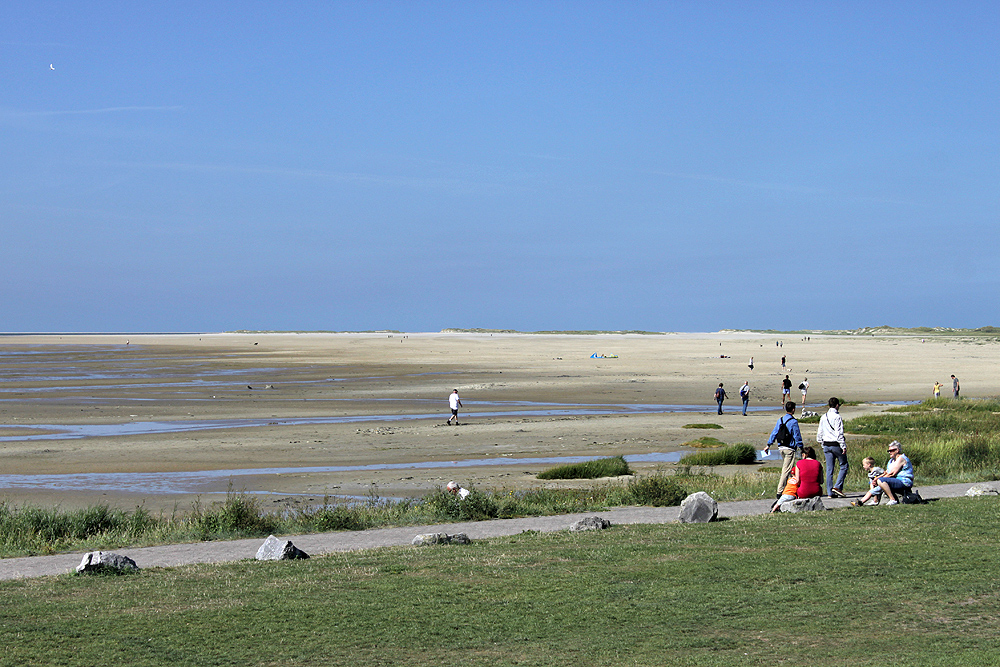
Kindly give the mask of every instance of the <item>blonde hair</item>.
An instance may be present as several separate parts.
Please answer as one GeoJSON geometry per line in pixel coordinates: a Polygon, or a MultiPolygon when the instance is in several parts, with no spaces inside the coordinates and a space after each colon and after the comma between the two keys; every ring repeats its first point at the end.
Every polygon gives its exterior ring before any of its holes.
{"type": "Polygon", "coordinates": [[[869,463],[867,464],[874,465],[875,463],[875,459],[871,457],[865,457],[862,462],[865,463],[869,463]]]}

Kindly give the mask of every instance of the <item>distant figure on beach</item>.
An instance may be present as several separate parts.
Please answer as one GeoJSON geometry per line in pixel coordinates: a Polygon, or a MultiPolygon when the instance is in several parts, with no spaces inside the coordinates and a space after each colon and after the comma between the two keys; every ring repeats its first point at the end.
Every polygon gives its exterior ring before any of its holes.
{"type": "Polygon", "coordinates": [[[748,365],[748,367],[752,373],[754,367],[754,360],[753,356],[751,356],[748,365]]]}
{"type": "Polygon", "coordinates": [[[740,397],[742,401],[743,407],[742,414],[746,417],[749,400],[750,389],[749,385],[749,381],[747,380],[739,392],[740,397]]]}
{"type": "Polygon", "coordinates": [[[451,411],[451,415],[446,423],[450,425],[453,418],[455,421],[455,425],[459,425],[458,418],[459,408],[463,407],[459,396],[458,389],[454,389],[452,393],[449,397],[449,404],[451,411]]]}
{"type": "Polygon", "coordinates": [[[959,379],[954,375],[950,375],[953,383],[953,398],[959,398],[960,388],[959,379]]]}
{"type": "Polygon", "coordinates": [[[769,455],[772,444],[777,444],[779,452],[782,457],[782,470],[777,482],[777,496],[780,496],[791,472],[797,456],[797,452],[802,449],[803,445],[800,428],[798,423],[794,416],[796,406],[794,402],[789,401],[784,405],[786,414],[781,416],[777,422],[770,436],[764,452],[764,456],[769,455]]]}
{"type": "Polygon", "coordinates": [[[784,370],[786,366],[786,357],[783,355],[782,354],[781,361],[781,366],[782,370],[784,370]]]}
{"type": "Polygon", "coordinates": [[[723,387],[723,383],[720,382],[718,387],[715,392],[715,398],[717,402],[718,406],[718,414],[721,415],[723,414],[723,403],[726,397],[726,393],[723,387]]]}
{"type": "Polygon", "coordinates": [[[936,399],[940,398],[940,393],[943,385],[939,382],[935,381],[933,389],[933,397],[936,399]]]}
{"type": "Polygon", "coordinates": [[[781,403],[784,404],[790,400],[790,390],[792,384],[787,374],[782,382],[782,396],[781,403]]]}
{"type": "Polygon", "coordinates": [[[807,394],[809,386],[808,378],[806,377],[800,384],[798,388],[800,389],[802,398],[801,401],[801,406],[804,410],[806,402],[807,394]]]}
{"type": "Polygon", "coordinates": [[[843,487],[849,467],[842,418],[839,413],[840,401],[837,397],[831,397],[828,402],[829,411],[821,417],[817,434],[817,442],[822,444],[827,466],[827,485],[830,498],[845,497],[843,487]],[[838,464],[839,470],[836,482],[833,482],[833,465],[835,460],[838,464]]]}

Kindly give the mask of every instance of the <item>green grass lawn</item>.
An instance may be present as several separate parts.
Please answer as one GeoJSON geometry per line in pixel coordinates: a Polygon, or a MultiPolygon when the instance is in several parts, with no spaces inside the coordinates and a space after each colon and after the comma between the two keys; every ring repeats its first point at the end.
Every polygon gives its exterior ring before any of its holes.
{"type": "Polygon", "coordinates": [[[616,526],[602,533],[530,533],[450,547],[384,549],[286,562],[254,562],[146,570],[129,576],[65,576],[0,583],[0,638],[4,644],[1,665],[441,665],[778,665],[825,666],[996,665],[1000,659],[1000,584],[997,580],[999,500],[946,499],[919,506],[847,509],[820,513],[750,517],[704,525],[616,526]]]}

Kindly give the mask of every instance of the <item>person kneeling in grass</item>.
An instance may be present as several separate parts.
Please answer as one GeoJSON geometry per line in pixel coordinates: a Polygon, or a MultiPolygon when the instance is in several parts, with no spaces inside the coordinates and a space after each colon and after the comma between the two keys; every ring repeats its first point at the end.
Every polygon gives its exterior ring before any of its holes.
{"type": "Polygon", "coordinates": [[[886,474],[877,479],[878,485],[888,498],[887,506],[899,504],[895,493],[912,487],[914,479],[914,471],[913,466],[908,457],[901,453],[901,446],[898,441],[894,441],[889,444],[887,450],[890,456],[886,468],[886,474]]]}
{"type": "Polygon", "coordinates": [[[852,505],[856,506],[869,505],[878,505],[881,497],[882,491],[877,482],[878,478],[884,475],[886,471],[881,467],[875,465],[875,460],[871,457],[865,457],[862,462],[862,466],[866,473],[869,479],[869,491],[859,500],[852,501],[852,505]]]}

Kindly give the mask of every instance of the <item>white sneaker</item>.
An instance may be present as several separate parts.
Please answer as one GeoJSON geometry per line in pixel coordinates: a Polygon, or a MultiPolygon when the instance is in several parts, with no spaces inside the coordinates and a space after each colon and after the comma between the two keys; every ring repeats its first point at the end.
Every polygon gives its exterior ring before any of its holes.
{"type": "Polygon", "coordinates": [[[864,504],[867,506],[875,506],[879,504],[879,501],[876,499],[871,499],[864,504]]]}
{"type": "Polygon", "coordinates": [[[894,500],[891,500],[886,503],[886,506],[890,506],[898,504],[898,501],[894,500]]]}

